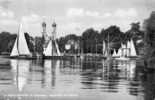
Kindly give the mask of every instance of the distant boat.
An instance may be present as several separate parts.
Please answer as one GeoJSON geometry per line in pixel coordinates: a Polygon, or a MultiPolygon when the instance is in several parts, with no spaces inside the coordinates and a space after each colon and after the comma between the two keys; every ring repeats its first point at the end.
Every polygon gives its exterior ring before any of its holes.
{"type": "Polygon", "coordinates": [[[127,58],[126,55],[126,45],[122,43],[120,49],[119,47],[117,54],[116,52],[116,56],[114,58],[117,60],[129,60],[128,56],[127,58]]]}
{"type": "Polygon", "coordinates": [[[117,54],[116,53],[117,57],[123,56],[122,55],[122,48],[119,48],[117,54]]]}
{"type": "Polygon", "coordinates": [[[137,55],[135,47],[133,40],[131,40],[130,43],[129,47],[130,45],[129,49],[130,47],[130,53],[129,57],[137,57],[137,55]]]}
{"type": "Polygon", "coordinates": [[[117,54],[115,49],[112,55],[112,57],[117,57],[117,54]]]}
{"type": "Polygon", "coordinates": [[[10,55],[11,58],[30,58],[32,56],[28,47],[25,36],[23,29],[22,24],[20,24],[19,30],[17,36],[17,37],[14,44],[13,48],[10,55]]]}
{"type": "Polygon", "coordinates": [[[134,43],[132,39],[131,40],[126,43],[128,44],[121,44],[121,47],[119,49],[117,54],[115,55],[119,56],[115,59],[124,60],[122,59],[126,60],[129,60],[129,58],[136,58],[137,56],[137,55],[134,43]]]}
{"type": "Polygon", "coordinates": [[[131,40],[127,42],[127,46],[126,49],[127,47],[126,52],[126,56],[130,58],[138,57],[137,56],[137,55],[134,43],[132,39],[131,40]]]}
{"type": "Polygon", "coordinates": [[[124,56],[123,53],[123,49],[121,48],[123,47],[119,48],[118,53],[116,55],[115,59],[118,60],[129,60],[129,58],[124,56]]]}

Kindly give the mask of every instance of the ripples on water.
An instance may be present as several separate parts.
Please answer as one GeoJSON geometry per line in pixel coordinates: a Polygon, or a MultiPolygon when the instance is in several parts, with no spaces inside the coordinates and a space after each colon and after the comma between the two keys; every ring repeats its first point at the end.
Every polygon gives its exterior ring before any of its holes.
{"type": "MultiPolygon", "coordinates": [[[[4,95],[15,94],[28,94],[26,95],[33,94],[43,94],[48,95],[52,94],[63,95],[78,95],[74,97],[52,97],[52,98],[66,100],[70,99],[85,100],[87,99],[92,100],[96,99],[101,100],[118,100],[116,99],[122,100],[126,99],[127,100],[154,100],[155,96],[155,73],[147,73],[143,71],[143,66],[138,65],[135,60],[127,61],[116,61],[108,62],[103,60],[95,61],[83,61],[79,59],[65,60],[43,60],[45,61],[37,60],[13,60],[5,59],[1,58],[0,65],[0,99],[4,100],[7,98],[14,100],[18,99],[23,100],[32,100],[35,98],[18,98],[4,97],[4,95]]],[[[45,98],[50,100],[51,98],[45,98]]]]}

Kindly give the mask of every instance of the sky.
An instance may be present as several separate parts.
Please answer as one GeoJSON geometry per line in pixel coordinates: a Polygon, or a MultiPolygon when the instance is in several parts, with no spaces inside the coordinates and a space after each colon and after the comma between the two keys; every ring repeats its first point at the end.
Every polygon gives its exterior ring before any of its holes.
{"type": "Polygon", "coordinates": [[[121,31],[125,32],[126,31],[130,29],[130,24],[133,22],[139,22],[142,24],[145,19],[148,18],[151,13],[155,8],[155,0],[0,0],[0,32],[3,31],[7,31],[12,33],[16,33],[18,32],[19,24],[23,24],[24,29],[23,30],[28,33],[32,36],[41,36],[42,29],[41,25],[43,21],[45,21],[47,25],[47,33],[50,35],[52,32],[52,23],[55,21],[57,25],[57,37],[64,36],[68,34],[72,34],[81,35],[83,31],[84,31],[89,28],[95,28],[93,29],[100,31],[103,27],[104,29],[112,25],[116,25],[120,27],[121,31]]]}

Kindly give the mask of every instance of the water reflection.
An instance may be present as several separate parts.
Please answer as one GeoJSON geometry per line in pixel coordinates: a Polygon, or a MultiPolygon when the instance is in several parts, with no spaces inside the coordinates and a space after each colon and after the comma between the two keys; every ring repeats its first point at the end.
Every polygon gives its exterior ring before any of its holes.
{"type": "Polygon", "coordinates": [[[9,60],[3,62],[8,63],[5,65],[0,65],[0,91],[5,91],[5,93],[9,92],[10,93],[17,93],[38,94],[36,93],[45,94],[65,94],[63,93],[73,94],[71,93],[79,94],[81,100],[85,100],[85,98],[91,99],[93,96],[99,99],[106,97],[106,100],[115,100],[114,96],[122,100],[126,99],[129,100],[154,100],[155,96],[155,72],[150,73],[150,72],[147,73],[141,70],[142,67],[137,65],[136,60],[126,61],[114,61],[116,60],[107,61],[99,59],[94,61],[86,61],[81,59],[61,60],[23,60],[11,60],[7,59],[9,60]],[[10,64],[7,62],[10,61],[10,64]]]}
{"type": "Polygon", "coordinates": [[[55,81],[56,79],[56,73],[59,73],[59,62],[61,61],[51,60],[46,60],[43,62],[44,64],[43,68],[44,66],[44,78],[43,79],[45,88],[46,87],[54,87],[56,83],[55,81]]]}
{"type": "Polygon", "coordinates": [[[143,100],[154,100],[155,98],[155,72],[149,72],[151,73],[146,73],[142,76],[141,77],[141,87],[143,90],[144,91],[139,93],[139,97],[143,98],[143,100]]]}
{"type": "Polygon", "coordinates": [[[29,72],[30,65],[30,61],[21,60],[15,61],[17,60],[11,60],[12,70],[14,77],[14,82],[13,82],[17,87],[20,92],[22,91],[27,82],[27,80],[29,72]]]}

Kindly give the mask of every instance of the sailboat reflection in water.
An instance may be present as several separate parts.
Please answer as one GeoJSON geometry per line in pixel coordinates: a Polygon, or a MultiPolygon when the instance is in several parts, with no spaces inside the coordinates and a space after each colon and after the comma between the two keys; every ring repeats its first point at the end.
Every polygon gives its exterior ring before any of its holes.
{"type": "Polygon", "coordinates": [[[30,64],[30,61],[26,60],[28,61],[24,60],[10,60],[11,62],[12,72],[13,72],[15,76],[14,75],[14,80],[13,80],[15,85],[16,85],[19,92],[22,92],[23,90],[25,85],[26,85],[28,77],[30,64]]]}
{"type": "Polygon", "coordinates": [[[131,60],[129,61],[118,61],[117,64],[117,69],[118,69],[123,73],[121,74],[126,75],[124,76],[128,79],[133,79],[135,75],[136,67],[136,61],[135,60],[131,60]]]}
{"type": "Polygon", "coordinates": [[[49,60],[45,60],[44,63],[44,86],[48,88],[51,87],[55,87],[56,73],[58,74],[60,72],[57,73],[58,70],[59,72],[59,67],[60,61],[49,60]]]}
{"type": "Polygon", "coordinates": [[[118,74],[118,77],[127,79],[128,80],[129,79],[130,80],[134,79],[136,70],[136,61],[135,60],[132,60],[128,61],[120,61],[108,62],[104,62],[103,60],[103,73],[107,75],[110,75],[116,73],[114,74],[118,74]]]}

